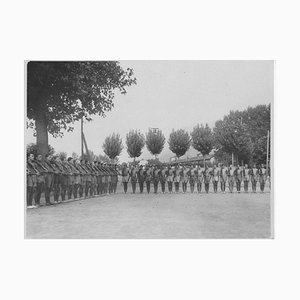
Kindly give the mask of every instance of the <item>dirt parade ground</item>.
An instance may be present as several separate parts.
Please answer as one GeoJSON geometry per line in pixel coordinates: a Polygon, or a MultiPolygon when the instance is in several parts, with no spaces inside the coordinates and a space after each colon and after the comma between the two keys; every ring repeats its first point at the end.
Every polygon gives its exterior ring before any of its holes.
{"type": "Polygon", "coordinates": [[[137,238],[154,239],[167,238],[171,239],[198,238],[271,238],[270,193],[250,193],[216,194],[212,193],[162,194],[134,194],[130,193],[125,194],[121,193],[75,201],[27,210],[25,238],[48,238],[53,239],[70,238],[74,239],[93,238],[111,238],[126,239],[137,238]]]}

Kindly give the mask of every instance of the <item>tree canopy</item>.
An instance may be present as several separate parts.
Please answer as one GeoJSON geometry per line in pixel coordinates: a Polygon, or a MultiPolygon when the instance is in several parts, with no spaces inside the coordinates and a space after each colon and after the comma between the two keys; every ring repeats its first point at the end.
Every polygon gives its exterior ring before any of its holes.
{"type": "Polygon", "coordinates": [[[161,153],[164,147],[165,141],[165,137],[160,129],[150,129],[149,130],[146,134],[146,144],[147,148],[151,154],[155,155],[155,156],[161,153]]]}
{"type": "Polygon", "coordinates": [[[127,151],[130,157],[135,159],[135,158],[140,156],[142,152],[142,150],[145,145],[145,139],[143,134],[136,130],[130,130],[130,131],[126,136],[126,141],[127,151]]]}
{"type": "Polygon", "coordinates": [[[193,148],[200,152],[203,156],[208,155],[211,151],[213,148],[214,138],[213,133],[211,129],[206,123],[205,127],[202,123],[200,127],[199,123],[198,125],[194,127],[193,131],[191,133],[192,140],[192,144],[193,148]]]}
{"type": "Polygon", "coordinates": [[[232,111],[221,120],[219,120],[215,123],[214,132],[216,143],[224,152],[235,154],[238,158],[238,160],[242,160],[246,162],[253,160],[258,162],[266,160],[266,139],[268,130],[270,130],[270,115],[271,117],[270,105],[259,105],[255,107],[250,107],[243,111],[232,111]]]}
{"type": "Polygon", "coordinates": [[[84,117],[86,120],[90,121],[93,115],[105,116],[106,112],[111,110],[113,106],[114,91],[117,90],[124,94],[126,93],[126,88],[136,83],[136,79],[133,76],[133,70],[129,68],[123,70],[119,63],[115,61],[104,61],[92,62],[88,61],[78,62],[43,62],[33,61],[28,63],[27,68],[27,116],[29,120],[27,126],[36,129],[38,147],[41,152],[45,152],[48,142],[48,132],[55,137],[63,135],[63,130],[72,131],[74,122],[84,117]]]}
{"type": "Polygon", "coordinates": [[[119,134],[117,134],[113,133],[113,134],[107,137],[104,142],[102,147],[104,151],[104,152],[109,158],[113,160],[118,156],[119,156],[123,148],[122,141],[119,134]]]}
{"type": "Polygon", "coordinates": [[[168,143],[169,143],[169,149],[174,153],[175,153],[178,158],[184,155],[190,147],[190,137],[188,132],[182,129],[181,129],[174,131],[174,129],[170,135],[168,143]]]}

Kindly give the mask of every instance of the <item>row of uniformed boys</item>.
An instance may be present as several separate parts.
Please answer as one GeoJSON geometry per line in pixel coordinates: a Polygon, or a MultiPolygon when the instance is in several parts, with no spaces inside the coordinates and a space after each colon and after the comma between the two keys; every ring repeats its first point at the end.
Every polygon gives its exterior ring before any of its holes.
{"type": "Polygon", "coordinates": [[[215,193],[218,191],[218,185],[220,181],[220,187],[222,192],[225,193],[227,183],[230,192],[232,193],[235,185],[238,193],[241,191],[241,184],[243,183],[244,190],[247,194],[250,181],[252,186],[252,192],[256,192],[257,183],[259,182],[261,192],[264,192],[266,182],[268,181],[270,187],[270,170],[267,170],[263,164],[258,167],[254,164],[251,168],[247,165],[243,166],[236,166],[230,165],[229,167],[219,164],[218,166],[214,165],[213,167],[187,166],[182,166],[178,165],[174,166],[168,166],[164,165],[160,166],[130,166],[124,165],[122,169],[122,180],[124,187],[124,192],[127,193],[128,187],[128,183],[131,182],[132,187],[132,191],[134,194],[138,183],[140,192],[143,193],[144,186],[144,182],[148,193],[150,193],[151,183],[154,185],[154,193],[158,192],[159,182],[161,185],[161,191],[165,194],[166,185],[167,183],[169,193],[172,193],[174,183],[176,193],[179,193],[180,182],[182,185],[182,191],[187,193],[187,185],[190,184],[190,192],[194,193],[195,185],[199,194],[201,192],[203,183],[206,194],[209,192],[210,181],[213,185],[213,189],[215,193]]]}
{"type": "Polygon", "coordinates": [[[118,177],[118,173],[116,165],[102,163],[97,161],[93,162],[89,162],[85,160],[76,160],[71,157],[67,159],[60,159],[59,156],[52,156],[48,153],[44,158],[39,154],[35,159],[34,154],[30,153],[27,158],[27,208],[37,208],[40,204],[41,195],[44,191],[45,197],[46,205],[50,205],[54,204],[50,201],[50,193],[53,192],[54,198],[54,203],[58,203],[61,196],[61,201],[66,201],[66,195],[68,199],[77,199],[90,196],[112,193],[116,192],[118,177]],[[33,206],[33,199],[35,203],[33,206]]]}

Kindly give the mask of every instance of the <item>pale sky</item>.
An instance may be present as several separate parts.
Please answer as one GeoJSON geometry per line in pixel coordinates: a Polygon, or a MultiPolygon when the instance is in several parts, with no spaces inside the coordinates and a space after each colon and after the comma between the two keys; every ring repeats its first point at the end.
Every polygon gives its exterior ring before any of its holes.
{"type": "MultiPolygon", "coordinates": [[[[125,138],[130,129],[138,129],[144,134],[151,126],[162,130],[166,138],[166,142],[163,152],[158,156],[163,162],[175,155],[169,150],[167,141],[172,130],[183,128],[190,132],[197,123],[207,123],[211,126],[231,110],[242,110],[250,106],[272,103],[274,94],[273,79],[273,61],[121,61],[121,66],[133,68],[138,84],[127,88],[127,95],[116,94],[114,101],[115,107],[103,118],[94,115],[93,120],[84,124],[84,131],[89,149],[96,154],[104,154],[102,147],[104,139],[113,132],[120,134],[123,141],[124,148],[119,158],[121,162],[130,160],[125,147],[125,138]]],[[[80,123],[76,122],[72,133],[65,132],[63,138],[54,138],[49,134],[49,143],[57,151],[65,151],[69,156],[74,151],[80,155],[81,151],[80,132],[80,123]]],[[[33,131],[28,129],[25,134],[25,144],[36,141],[33,135],[33,131]]],[[[139,159],[154,158],[145,147],[139,159]]],[[[190,156],[197,154],[193,149],[186,154],[190,156]]]]}

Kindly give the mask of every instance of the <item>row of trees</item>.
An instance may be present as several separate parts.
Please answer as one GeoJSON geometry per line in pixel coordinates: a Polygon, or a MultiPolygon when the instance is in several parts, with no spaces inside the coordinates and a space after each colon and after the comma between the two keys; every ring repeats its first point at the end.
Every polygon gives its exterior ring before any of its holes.
{"type": "MultiPolygon", "coordinates": [[[[251,107],[243,111],[232,111],[221,120],[217,121],[213,130],[206,124],[196,125],[191,133],[183,129],[173,130],[168,139],[169,148],[178,158],[182,156],[188,151],[191,146],[205,157],[215,148],[217,151],[217,159],[224,161],[229,161],[233,155],[235,161],[249,163],[254,161],[258,163],[265,163],[267,158],[267,135],[270,128],[270,121],[271,110],[270,105],[259,105],[253,108],[251,107]]],[[[148,131],[145,136],[137,130],[131,130],[126,136],[126,145],[129,156],[134,159],[140,156],[145,145],[151,154],[156,158],[163,150],[166,140],[161,130],[155,128],[148,131]]],[[[121,153],[123,149],[122,139],[119,134],[114,133],[106,138],[103,144],[104,153],[112,160],[116,159],[121,153]]]]}

